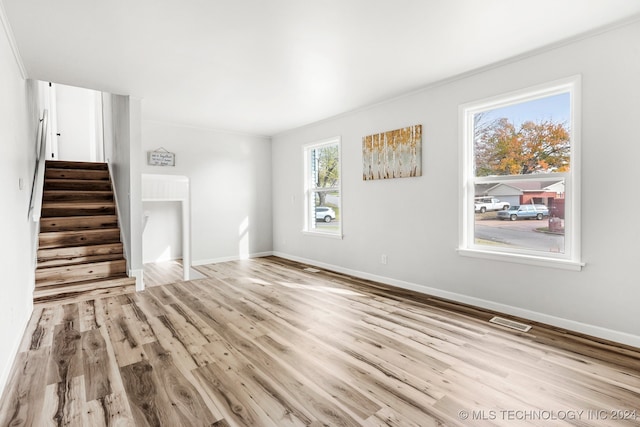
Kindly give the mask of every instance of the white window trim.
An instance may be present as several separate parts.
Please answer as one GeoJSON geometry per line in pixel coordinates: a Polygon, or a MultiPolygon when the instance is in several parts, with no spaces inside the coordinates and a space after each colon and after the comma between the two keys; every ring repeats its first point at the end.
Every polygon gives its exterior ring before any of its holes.
{"type": "MultiPolygon", "coordinates": [[[[577,75],[498,96],[464,104],[459,107],[460,163],[460,217],[458,254],[465,256],[510,262],[580,271],[585,264],[581,261],[580,183],[581,171],[580,145],[581,137],[581,76],[577,75]],[[570,122],[571,134],[571,171],[567,173],[541,175],[541,178],[565,177],[565,254],[543,253],[537,251],[490,247],[476,244],[474,240],[474,208],[473,203],[474,183],[480,181],[496,181],[496,177],[473,177],[474,155],[471,142],[474,134],[473,117],[476,113],[567,92],[570,92],[571,112],[570,122]]],[[[505,181],[512,177],[499,177],[498,180],[505,181]]],[[[512,179],[522,179],[519,176],[512,179]]]]}
{"type": "Polygon", "coordinates": [[[340,136],[329,138],[304,145],[303,150],[304,177],[303,184],[303,204],[304,220],[302,233],[306,235],[343,240],[343,223],[342,200],[342,145],[340,136]],[[338,144],[339,168],[339,182],[337,188],[340,195],[340,203],[339,201],[340,214],[339,229],[337,233],[320,231],[316,229],[312,228],[310,208],[311,204],[310,195],[313,190],[310,186],[311,178],[311,169],[308,161],[309,155],[309,151],[320,147],[334,144],[338,144]]]}

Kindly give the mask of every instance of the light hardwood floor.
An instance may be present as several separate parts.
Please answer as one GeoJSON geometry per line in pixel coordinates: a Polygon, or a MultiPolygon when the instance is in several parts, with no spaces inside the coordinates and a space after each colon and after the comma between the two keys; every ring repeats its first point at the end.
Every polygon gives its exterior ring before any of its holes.
{"type": "Polygon", "coordinates": [[[536,325],[526,334],[487,323],[492,313],[330,272],[307,272],[304,265],[272,257],[198,267],[209,278],[149,288],[144,292],[47,307],[36,307],[0,405],[0,426],[121,426],[280,426],[585,425],[640,425],[640,350],[536,325]]]}
{"type": "Polygon", "coordinates": [[[183,281],[183,268],[181,259],[156,263],[150,263],[144,264],[144,283],[146,288],[168,284],[179,282],[183,281]]]}

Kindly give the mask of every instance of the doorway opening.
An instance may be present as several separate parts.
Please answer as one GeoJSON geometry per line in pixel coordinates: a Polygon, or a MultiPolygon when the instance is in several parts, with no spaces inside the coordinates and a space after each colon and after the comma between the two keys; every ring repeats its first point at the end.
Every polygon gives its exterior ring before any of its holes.
{"type": "Polygon", "coordinates": [[[104,162],[103,108],[102,103],[102,92],[78,87],[49,83],[48,103],[50,111],[52,128],[50,143],[48,150],[47,158],[51,160],[80,161],[85,162],[104,162]]]}
{"type": "Polygon", "coordinates": [[[189,180],[186,176],[151,174],[142,174],[142,198],[144,215],[143,222],[143,262],[145,266],[145,273],[150,274],[149,283],[153,284],[174,283],[182,270],[182,280],[188,281],[193,275],[191,268],[189,180]]]}

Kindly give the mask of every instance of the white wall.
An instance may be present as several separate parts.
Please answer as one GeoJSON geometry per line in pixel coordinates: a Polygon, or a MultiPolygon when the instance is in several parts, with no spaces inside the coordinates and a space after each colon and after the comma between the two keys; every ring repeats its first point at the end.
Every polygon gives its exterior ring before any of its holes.
{"type": "Polygon", "coordinates": [[[640,212],[640,199],[637,195],[637,164],[640,154],[637,126],[640,108],[640,23],[636,23],[437,86],[378,105],[278,135],[273,138],[274,250],[278,254],[339,268],[349,272],[539,320],[580,331],[640,346],[640,291],[636,268],[639,258],[640,222],[634,212],[640,212]],[[460,104],[555,80],[580,73],[583,77],[582,154],[582,253],[586,266],[581,273],[458,256],[459,156],[458,110],[460,104]],[[343,241],[301,234],[303,219],[302,144],[342,135],[343,177],[343,241]],[[361,138],[372,133],[400,128],[415,124],[423,124],[423,177],[362,182],[361,138]],[[378,263],[382,253],[388,255],[388,265],[378,263]]]}
{"type": "Polygon", "coordinates": [[[110,163],[118,207],[119,221],[123,238],[123,244],[128,265],[129,275],[137,277],[137,286],[141,290],[142,282],[142,224],[143,220],[141,196],[141,104],[140,100],[125,96],[103,93],[104,129],[104,146],[105,160],[110,163]]]}
{"type": "Polygon", "coordinates": [[[192,258],[194,264],[247,257],[270,252],[272,248],[271,193],[271,145],[270,138],[188,127],[152,121],[144,121],[142,128],[142,172],[153,174],[171,174],[187,176],[190,180],[191,200],[192,258]],[[146,153],[161,147],[176,154],[176,167],[146,165],[146,153]]]}
{"type": "Polygon", "coordinates": [[[0,222],[3,227],[0,248],[0,271],[2,271],[2,288],[0,300],[0,394],[4,387],[27,322],[31,314],[34,282],[34,260],[32,256],[33,244],[36,231],[35,224],[27,218],[36,156],[36,136],[39,113],[37,103],[38,95],[36,82],[23,79],[13,55],[0,19],[0,194],[2,198],[2,207],[0,211],[0,222]]]}
{"type": "Polygon", "coordinates": [[[143,263],[150,263],[181,259],[182,257],[182,239],[183,235],[182,228],[182,203],[178,201],[155,201],[151,202],[143,202],[143,215],[147,219],[143,231],[143,263]]]}

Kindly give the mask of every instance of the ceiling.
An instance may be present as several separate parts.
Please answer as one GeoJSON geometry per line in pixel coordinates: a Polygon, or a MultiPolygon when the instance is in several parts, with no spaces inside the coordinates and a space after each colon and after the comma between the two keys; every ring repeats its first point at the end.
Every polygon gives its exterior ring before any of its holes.
{"type": "Polygon", "coordinates": [[[142,98],[143,119],[155,120],[262,135],[271,135],[352,110],[620,21],[640,16],[640,0],[219,0],[1,0],[28,77],[142,98]]]}

